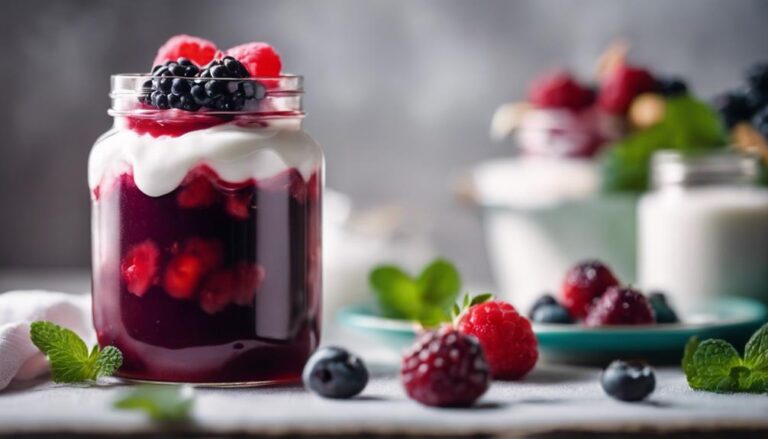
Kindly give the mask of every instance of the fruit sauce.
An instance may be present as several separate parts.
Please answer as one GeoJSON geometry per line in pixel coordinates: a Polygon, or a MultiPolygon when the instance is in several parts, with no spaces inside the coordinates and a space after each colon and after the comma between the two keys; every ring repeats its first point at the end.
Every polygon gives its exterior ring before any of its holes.
{"type": "Polygon", "coordinates": [[[248,383],[293,381],[300,377],[303,366],[319,342],[321,265],[320,218],[321,177],[319,168],[307,180],[293,167],[270,178],[234,183],[221,180],[213,169],[200,165],[192,169],[177,189],[159,197],[146,196],[136,185],[130,171],[104,181],[93,192],[94,302],[94,322],[100,345],[115,345],[125,356],[119,375],[129,379],[200,383],[248,383]]]}

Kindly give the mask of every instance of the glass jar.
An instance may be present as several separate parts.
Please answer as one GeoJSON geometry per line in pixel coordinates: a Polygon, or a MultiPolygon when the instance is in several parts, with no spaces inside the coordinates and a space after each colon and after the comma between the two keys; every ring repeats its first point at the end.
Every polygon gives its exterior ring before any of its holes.
{"type": "Polygon", "coordinates": [[[319,145],[302,129],[302,78],[298,76],[220,80],[235,88],[249,82],[259,93],[239,111],[206,111],[162,110],[145,105],[147,75],[117,75],[112,77],[111,106],[114,126],[97,140],[89,157],[89,181],[92,203],[93,318],[99,344],[116,346],[125,355],[120,377],[144,380],[223,384],[249,384],[298,380],[304,364],[318,344],[320,331],[321,267],[321,213],[324,159],[319,145]]]}
{"type": "Polygon", "coordinates": [[[647,290],[663,290],[683,309],[695,308],[702,301],[719,296],[738,295],[768,299],[768,190],[756,185],[759,169],[758,159],[733,153],[686,155],[676,152],[664,151],[655,154],[652,160],[652,178],[654,190],[642,197],[638,210],[639,283],[647,290]]]}

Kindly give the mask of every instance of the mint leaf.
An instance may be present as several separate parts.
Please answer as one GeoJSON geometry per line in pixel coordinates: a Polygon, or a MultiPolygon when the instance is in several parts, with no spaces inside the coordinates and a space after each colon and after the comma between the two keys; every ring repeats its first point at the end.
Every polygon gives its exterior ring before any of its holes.
{"type": "Polygon", "coordinates": [[[762,393],[768,393],[768,323],[751,336],[745,348],[745,355],[743,359],[732,345],[723,340],[712,339],[699,343],[698,339],[694,337],[687,343],[682,363],[682,367],[690,387],[694,389],[723,393],[741,392],[762,393]]]}
{"type": "Polygon", "coordinates": [[[377,267],[370,272],[369,279],[370,285],[377,297],[380,310],[385,317],[421,322],[424,327],[431,327],[450,320],[450,309],[460,290],[460,277],[455,267],[449,262],[443,259],[436,259],[426,266],[416,278],[405,272],[401,268],[391,265],[385,265],[377,267]]]}
{"type": "Polygon", "coordinates": [[[417,283],[419,289],[423,294],[423,300],[430,304],[446,308],[452,305],[459,293],[461,286],[461,282],[459,274],[455,267],[449,262],[443,259],[436,259],[425,268],[419,276],[417,283]]]}
{"type": "Polygon", "coordinates": [[[93,381],[100,377],[113,375],[122,363],[122,354],[117,348],[109,346],[100,351],[97,345],[90,352],[82,339],[72,331],[47,321],[38,321],[31,324],[30,335],[33,344],[46,355],[50,364],[53,381],[59,383],[71,383],[93,381]]]}
{"type": "Polygon", "coordinates": [[[188,386],[149,384],[143,384],[135,388],[114,402],[114,407],[119,409],[144,411],[152,420],[167,422],[187,419],[194,402],[194,394],[192,388],[188,386]]]}

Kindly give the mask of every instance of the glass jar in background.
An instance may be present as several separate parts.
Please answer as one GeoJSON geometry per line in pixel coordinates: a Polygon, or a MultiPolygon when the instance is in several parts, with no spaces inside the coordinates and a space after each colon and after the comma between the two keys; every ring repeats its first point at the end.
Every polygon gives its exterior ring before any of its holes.
{"type": "Polygon", "coordinates": [[[89,160],[89,183],[92,198],[93,280],[93,317],[99,343],[119,347],[125,358],[118,375],[131,379],[222,384],[247,384],[296,380],[319,341],[321,285],[321,202],[324,159],[320,147],[302,128],[302,77],[217,79],[229,89],[249,87],[255,97],[236,111],[158,109],[145,104],[147,75],[117,75],[112,77],[112,110],[115,125],[95,142],[89,160]]]}
{"type": "Polygon", "coordinates": [[[718,153],[690,155],[669,151],[655,153],[652,160],[652,179],[654,190],[643,196],[638,207],[638,271],[640,285],[647,290],[663,290],[683,310],[692,308],[702,301],[719,296],[736,295],[753,297],[768,301],[768,190],[757,186],[756,182],[759,172],[759,163],[756,158],[732,153],[718,153]]]}

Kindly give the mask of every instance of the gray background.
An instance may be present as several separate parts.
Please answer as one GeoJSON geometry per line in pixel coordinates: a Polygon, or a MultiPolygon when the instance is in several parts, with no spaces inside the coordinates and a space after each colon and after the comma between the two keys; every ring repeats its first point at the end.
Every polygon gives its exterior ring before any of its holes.
{"type": "Polygon", "coordinates": [[[2,46],[0,125],[0,267],[86,267],[89,259],[89,204],[86,183],[86,158],[93,140],[111,124],[106,112],[109,73],[148,70],[156,48],[172,33],[200,34],[224,47],[253,40],[269,41],[281,51],[287,70],[307,75],[307,129],[326,147],[329,186],[350,194],[360,207],[395,201],[408,206],[410,222],[430,235],[444,255],[457,261],[468,278],[485,281],[489,275],[478,214],[457,204],[452,192],[455,178],[475,162],[510,153],[510,146],[488,141],[489,120],[497,104],[519,98],[536,72],[566,64],[585,77],[591,72],[596,57],[611,39],[622,36],[632,42],[634,59],[663,72],[684,74],[699,94],[707,97],[736,83],[745,66],[768,55],[768,2],[734,0],[620,1],[616,0],[446,1],[339,0],[335,1],[50,1],[28,0],[0,4],[0,39],[2,46]]]}

